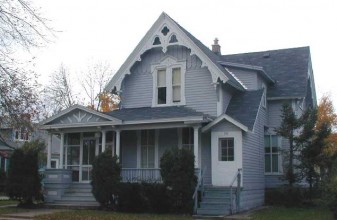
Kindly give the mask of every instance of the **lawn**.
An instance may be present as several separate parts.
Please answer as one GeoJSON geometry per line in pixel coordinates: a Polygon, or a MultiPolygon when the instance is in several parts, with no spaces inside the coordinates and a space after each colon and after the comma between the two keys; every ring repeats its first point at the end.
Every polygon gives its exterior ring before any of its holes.
{"type": "Polygon", "coordinates": [[[110,219],[111,220],[115,219],[122,220],[178,220],[192,220],[192,216],[174,215],[166,215],[144,214],[135,214],[119,213],[102,211],[86,210],[76,210],[72,211],[69,211],[56,213],[49,215],[45,215],[39,216],[33,219],[42,220],[60,220],[60,219],[64,220],[68,219],[75,220],[83,220],[87,219],[94,220],[106,220],[110,219]]]}
{"type": "Polygon", "coordinates": [[[309,220],[331,220],[333,219],[332,212],[331,212],[326,208],[320,208],[316,207],[312,208],[294,208],[276,207],[272,207],[257,212],[252,215],[253,219],[254,220],[271,220],[269,219],[276,220],[309,220]]]}

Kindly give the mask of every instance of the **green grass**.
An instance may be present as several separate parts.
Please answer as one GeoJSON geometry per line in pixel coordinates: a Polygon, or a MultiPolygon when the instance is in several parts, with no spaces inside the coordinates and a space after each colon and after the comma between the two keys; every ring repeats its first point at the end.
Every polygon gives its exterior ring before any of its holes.
{"type": "Polygon", "coordinates": [[[252,215],[252,219],[255,220],[309,220],[332,220],[333,218],[332,213],[329,209],[325,208],[316,207],[310,208],[294,208],[276,207],[272,207],[257,212],[252,215]]]}
{"type": "Polygon", "coordinates": [[[2,206],[13,205],[17,205],[18,203],[18,201],[10,200],[0,200],[0,208],[2,206]]]}
{"type": "Polygon", "coordinates": [[[136,214],[120,213],[103,211],[85,210],[73,210],[75,211],[70,211],[54,213],[49,215],[44,215],[36,217],[35,219],[40,220],[65,220],[69,219],[74,220],[106,220],[110,219],[112,220],[116,219],[121,220],[173,220],[192,220],[192,216],[174,215],[166,215],[144,214],[136,214]]]}

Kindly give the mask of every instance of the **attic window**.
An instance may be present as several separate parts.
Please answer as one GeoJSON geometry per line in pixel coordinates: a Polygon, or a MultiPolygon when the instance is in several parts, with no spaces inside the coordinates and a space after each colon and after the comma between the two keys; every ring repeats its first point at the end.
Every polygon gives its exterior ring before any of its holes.
{"type": "Polygon", "coordinates": [[[169,30],[166,26],[162,29],[161,33],[165,36],[168,34],[169,30]]]}
{"type": "Polygon", "coordinates": [[[177,37],[176,39],[176,35],[172,35],[170,39],[169,43],[174,43],[178,42],[177,37]]]}
{"type": "Polygon", "coordinates": [[[158,38],[157,36],[154,40],[153,45],[160,45],[161,43],[159,36],[158,38]]]}

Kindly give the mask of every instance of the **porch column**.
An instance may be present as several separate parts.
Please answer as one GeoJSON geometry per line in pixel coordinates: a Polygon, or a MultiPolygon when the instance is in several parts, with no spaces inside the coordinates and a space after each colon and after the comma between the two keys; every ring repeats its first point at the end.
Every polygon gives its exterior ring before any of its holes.
{"type": "Polygon", "coordinates": [[[64,151],[64,133],[62,132],[59,134],[61,135],[60,146],[60,150],[59,163],[59,167],[57,168],[62,169],[63,169],[63,161],[64,157],[63,159],[64,151]]]}
{"type": "Polygon", "coordinates": [[[52,134],[50,133],[48,133],[48,138],[47,153],[47,169],[50,169],[51,167],[51,152],[52,138],[52,134]]]}
{"type": "Polygon", "coordinates": [[[195,164],[195,168],[199,168],[199,130],[200,126],[195,126],[193,127],[194,131],[194,148],[195,164]]]}
{"type": "Polygon", "coordinates": [[[119,158],[120,154],[120,130],[116,130],[116,154],[119,158]]]}
{"type": "Polygon", "coordinates": [[[102,132],[102,154],[105,150],[106,146],[106,132],[104,129],[102,132]]]}

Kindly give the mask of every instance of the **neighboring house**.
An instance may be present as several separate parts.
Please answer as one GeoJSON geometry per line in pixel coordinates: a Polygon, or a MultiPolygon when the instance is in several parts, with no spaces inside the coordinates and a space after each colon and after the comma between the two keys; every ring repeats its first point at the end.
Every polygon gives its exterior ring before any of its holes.
{"type": "MultiPolygon", "coordinates": [[[[204,170],[203,178],[208,190],[226,191],[232,185],[238,171],[242,169],[241,194],[240,209],[244,210],[263,205],[265,188],[278,186],[283,183],[279,178],[282,173],[282,158],[279,149],[287,147],[287,141],[276,135],[274,129],[279,126],[282,102],[289,101],[299,116],[307,107],[316,106],[315,89],[309,47],[304,47],[230,55],[221,55],[220,47],[216,39],[211,51],[164,12],[150,29],[105,88],[118,93],[121,97],[120,109],[105,114],[77,105],[71,107],[44,121],[40,127],[49,132],[48,167],[51,167],[51,153],[52,138],[55,134],[60,136],[60,159],[58,169],[47,169],[45,182],[46,192],[46,200],[52,203],[70,203],[68,188],[72,190],[89,185],[91,178],[92,161],[94,156],[107,149],[112,149],[113,154],[118,155],[122,166],[122,181],[160,181],[160,159],[165,150],[175,147],[191,149],[195,156],[195,168],[204,170]]],[[[230,208],[222,201],[217,205],[204,201],[197,210],[197,214],[228,214],[230,208]]],[[[76,204],[84,204],[81,196],[76,204]]]]}

